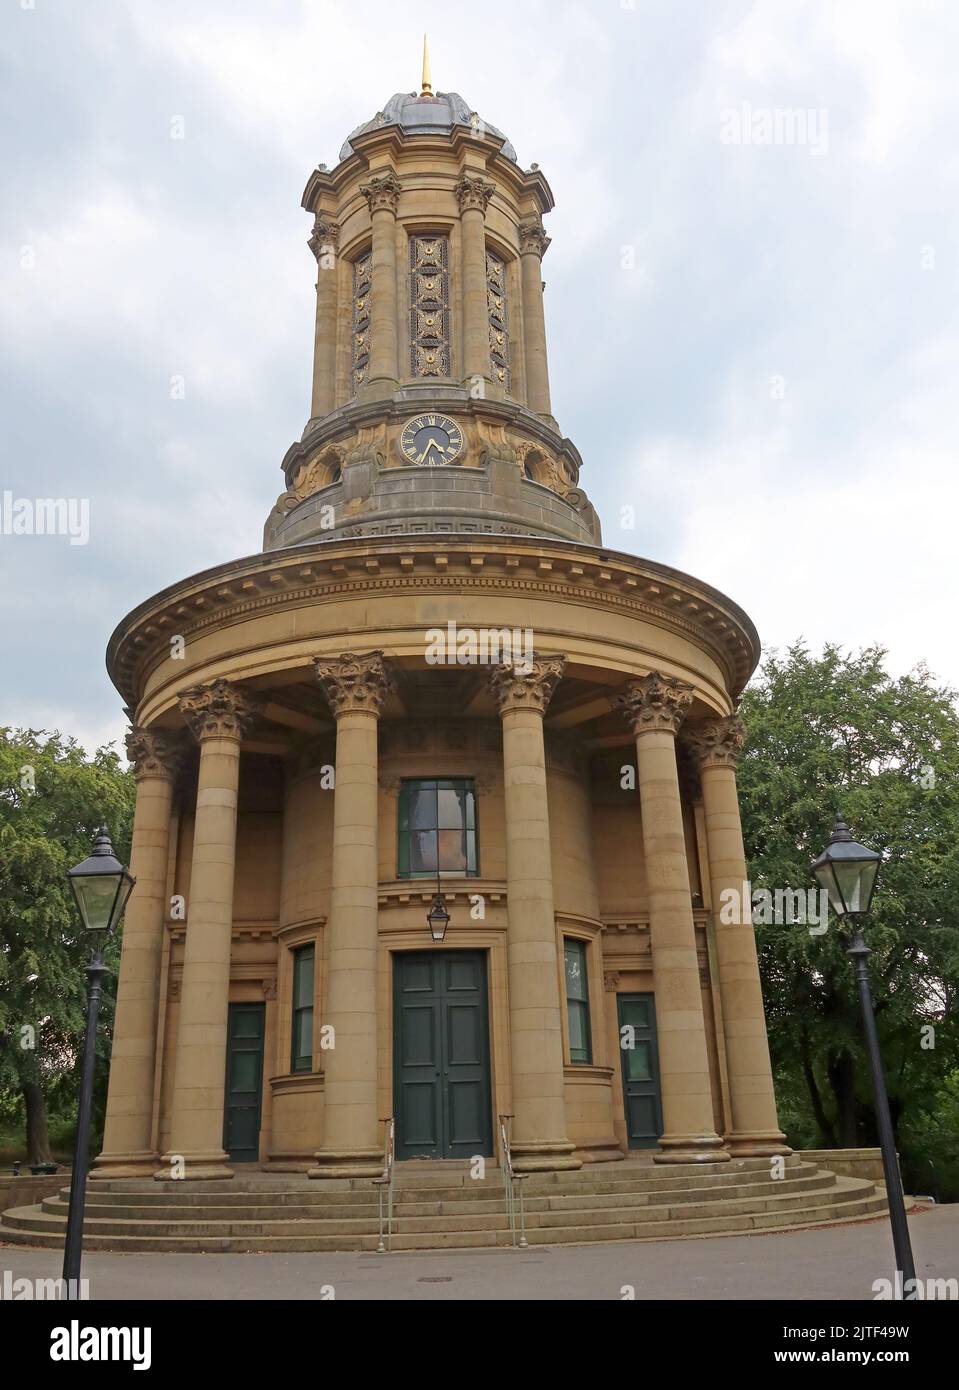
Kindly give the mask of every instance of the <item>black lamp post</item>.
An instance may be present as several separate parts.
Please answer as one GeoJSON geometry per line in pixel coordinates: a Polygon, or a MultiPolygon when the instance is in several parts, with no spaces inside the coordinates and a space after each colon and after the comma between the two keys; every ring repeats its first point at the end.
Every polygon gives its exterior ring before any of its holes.
{"type": "Polygon", "coordinates": [[[440,887],[440,876],[437,872],[437,888],[430,908],[427,914],[427,921],[433,940],[438,943],[442,943],[450,920],[450,914],[446,908],[445,899],[440,887]]]}
{"type": "Polygon", "coordinates": [[[80,1095],[63,1266],[66,1298],[78,1297],[82,1250],[83,1224],[95,1061],[96,1032],[103,978],[108,973],[103,957],[103,945],[121,916],[136,881],[115,856],[107,828],[100,827],[90,856],[66,873],[85,930],[90,933],[94,955],[86,969],[88,984],[86,1031],[82,1061],[80,1095]]]}
{"type": "Polygon", "coordinates": [[[880,855],[855,842],[846,824],[838,818],[826,849],[812,865],[812,872],[819,886],[827,891],[832,908],[840,919],[850,918],[851,932],[847,952],[854,966],[864,1025],[896,1262],[905,1286],[906,1281],[915,1279],[915,1271],[887,1093],[876,1028],[867,961],[871,953],[864,940],[861,922],[869,911],[880,863],[880,855]]]}

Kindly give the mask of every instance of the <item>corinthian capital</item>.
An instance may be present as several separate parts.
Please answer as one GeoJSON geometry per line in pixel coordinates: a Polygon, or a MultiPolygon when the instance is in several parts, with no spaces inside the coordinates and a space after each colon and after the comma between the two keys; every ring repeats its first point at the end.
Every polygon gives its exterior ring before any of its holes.
{"type": "Polygon", "coordinates": [[[373,177],[369,183],[361,186],[360,192],[366,196],[371,214],[381,210],[386,210],[396,214],[401,190],[400,180],[390,171],[383,175],[373,177]]]}
{"type": "Polygon", "coordinates": [[[179,697],[179,707],[198,742],[213,737],[242,739],[250,730],[261,708],[261,701],[250,691],[221,677],[207,685],[200,685],[182,692],[179,697]]]}
{"type": "Polygon", "coordinates": [[[565,655],[548,655],[512,664],[506,663],[492,667],[489,676],[489,687],[497,702],[500,715],[516,709],[530,709],[544,715],[565,668],[567,659],[565,655]]]}
{"type": "Polygon", "coordinates": [[[461,214],[467,210],[475,209],[485,213],[491,198],[495,190],[495,185],[479,176],[462,173],[454,187],[454,191],[461,214]]]}
{"type": "Polygon", "coordinates": [[[547,235],[541,219],[537,217],[531,220],[520,223],[519,232],[521,254],[534,254],[542,258],[550,244],[551,239],[547,235]]]}
{"type": "Polygon", "coordinates": [[[317,260],[324,251],[336,253],[339,245],[340,225],[325,214],[316,213],[311,234],[307,243],[317,260]]]}
{"type": "Polygon", "coordinates": [[[664,731],[676,735],[693,699],[693,687],[685,682],[664,676],[657,671],[645,677],[628,681],[623,692],[612,701],[623,713],[634,736],[651,731],[664,731]]]}
{"type": "Polygon", "coordinates": [[[184,753],[182,742],[175,732],[164,730],[153,730],[134,726],[128,732],[126,738],[127,755],[134,768],[134,774],[137,781],[147,777],[156,777],[174,781],[182,764],[184,753]]]}
{"type": "Polygon", "coordinates": [[[701,721],[687,727],[684,731],[683,738],[699,768],[726,767],[736,769],[745,743],[745,729],[738,717],[730,717],[701,721]]]}
{"type": "Polygon", "coordinates": [[[393,679],[382,650],[361,654],[346,653],[334,658],[313,658],[317,676],[335,719],[346,713],[367,712],[379,717],[387,696],[393,688],[393,679]]]}

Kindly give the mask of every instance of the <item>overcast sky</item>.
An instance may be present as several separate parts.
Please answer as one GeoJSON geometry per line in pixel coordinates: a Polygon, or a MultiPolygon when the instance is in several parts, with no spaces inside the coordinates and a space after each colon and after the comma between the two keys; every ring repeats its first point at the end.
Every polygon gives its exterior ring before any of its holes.
{"type": "Polygon", "coordinates": [[[345,135],[418,78],[422,29],[430,31],[434,87],[454,91],[511,138],[523,167],[539,162],[557,197],[545,270],[554,412],[585,458],[582,479],[603,520],[605,544],[687,570],[725,591],[754,617],[765,645],[884,642],[897,673],[924,659],[942,680],[959,685],[959,639],[955,614],[959,236],[959,5],[949,0],[583,0],[387,3],[383,0],[1,0],[0,495],[90,499],[90,540],[0,534],[0,723],[62,729],[90,744],[123,735],[123,711],[104,670],[104,646],[118,619],[154,591],[195,571],[259,550],[263,523],[283,484],[278,464],[309,416],[314,275],[300,192],[317,162],[333,166],[345,135]],[[171,399],[171,378],[183,378],[184,399],[171,399]],[[635,507],[635,528],[621,526],[624,507],[635,507]]]}

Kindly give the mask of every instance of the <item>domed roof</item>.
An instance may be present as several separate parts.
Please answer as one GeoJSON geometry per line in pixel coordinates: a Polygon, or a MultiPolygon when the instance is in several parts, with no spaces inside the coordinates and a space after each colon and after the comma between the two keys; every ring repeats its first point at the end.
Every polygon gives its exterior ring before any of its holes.
{"type": "Polygon", "coordinates": [[[464,126],[503,140],[502,154],[513,162],[518,163],[516,152],[503,133],[480,117],[458,93],[418,94],[414,92],[394,94],[384,108],[371,119],[353,130],[339,153],[340,162],[354,153],[351,141],[361,134],[390,125],[399,126],[406,134],[450,134],[455,126],[464,126]]]}

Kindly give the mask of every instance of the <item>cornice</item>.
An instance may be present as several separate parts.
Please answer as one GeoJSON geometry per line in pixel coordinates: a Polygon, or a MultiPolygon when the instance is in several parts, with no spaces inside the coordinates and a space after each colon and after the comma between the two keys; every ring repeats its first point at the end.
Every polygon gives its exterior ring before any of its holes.
{"type": "Polygon", "coordinates": [[[459,159],[465,150],[480,151],[485,160],[487,172],[508,187],[515,197],[534,201],[542,215],[550,212],[555,204],[553,193],[544,175],[537,169],[525,170],[501,153],[505,141],[491,134],[479,135],[469,126],[454,126],[449,134],[410,134],[395,125],[385,125],[356,136],[352,143],[355,152],[329,170],[316,167],[309,176],[301,200],[301,206],[310,213],[318,211],[318,200],[325,194],[342,195],[353,179],[369,174],[373,160],[378,154],[402,163],[409,154],[434,153],[440,157],[459,159]]]}
{"type": "Polygon", "coordinates": [[[116,628],[107,647],[107,668],[126,705],[137,705],[150,671],[168,657],[170,636],[197,637],[209,630],[264,614],[350,595],[372,596],[407,591],[466,594],[500,593],[551,597],[588,606],[600,605],[647,620],[682,635],[712,655],[724,673],[730,694],[738,696],[759,660],[759,637],[748,615],[716,589],[665,565],[582,543],[508,536],[458,537],[339,538],[258,554],[215,567],[168,587],[133,610],[116,628]]]}

